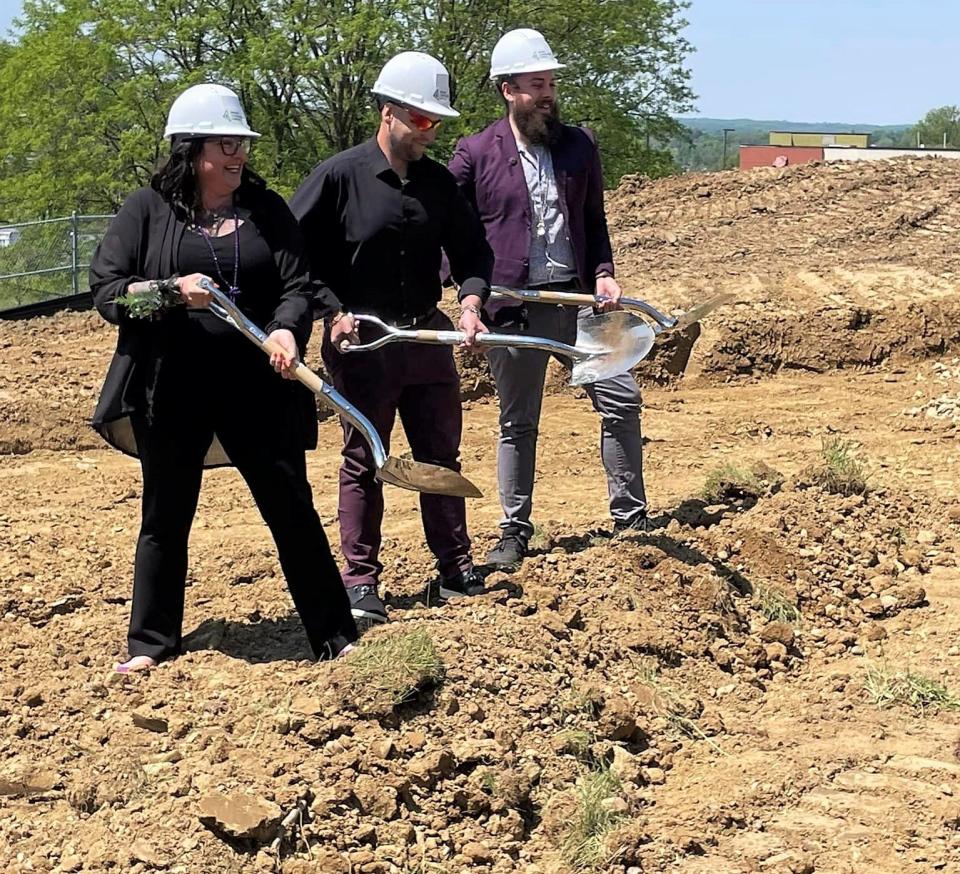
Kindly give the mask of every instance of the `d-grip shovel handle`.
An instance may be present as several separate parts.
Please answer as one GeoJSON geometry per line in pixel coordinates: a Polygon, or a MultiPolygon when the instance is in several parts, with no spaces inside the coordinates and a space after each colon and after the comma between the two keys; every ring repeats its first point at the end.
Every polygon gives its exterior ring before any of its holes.
{"type": "MultiPolygon", "coordinates": [[[[395,328],[377,317],[369,314],[355,314],[356,321],[370,323],[380,328],[385,333],[373,341],[362,344],[347,344],[340,347],[344,353],[354,353],[375,350],[393,342],[417,342],[436,345],[460,345],[465,339],[466,333],[458,331],[416,330],[395,328]]],[[[476,344],[486,346],[515,347],[541,350],[565,356],[576,361],[588,357],[591,353],[579,348],[547,338],[508,334],[478,333],[475,337],[476,344]]]]}

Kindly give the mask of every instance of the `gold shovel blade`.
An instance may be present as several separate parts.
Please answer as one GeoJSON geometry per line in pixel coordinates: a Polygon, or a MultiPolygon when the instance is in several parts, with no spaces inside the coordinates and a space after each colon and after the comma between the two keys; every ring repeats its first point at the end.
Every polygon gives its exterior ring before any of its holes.
{"type": "Polygon", "coordinates": [[[383,466],[378,470],[377,477],[383,482],[414,491],[458,497],[471,498],[482,497],[482,493],[474,484],[457,472],[441,466],[388,456],[383,466]]]}
{"type": "Polygon", "coordinates": [[[733,300],[734,295],[730,293],[722,293],[694,306],[690,310],[678,317],[677,322],[673,329],[683,329],[699,321],[721,306],[733,300]]]}

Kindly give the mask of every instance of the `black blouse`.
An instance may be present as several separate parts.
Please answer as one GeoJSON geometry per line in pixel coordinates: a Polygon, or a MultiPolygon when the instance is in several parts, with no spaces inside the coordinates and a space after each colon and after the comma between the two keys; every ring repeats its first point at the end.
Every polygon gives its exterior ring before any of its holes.
{"type": "MultiPolygon", "coordinates": [[[[154,386],[166,352],[182,335],[183,322],[197,320],[226,341],[226,331],[236,336],[228,342],[249,346],[250,352],[265,357],[234,329],[209,313],[176,308],[157,319],[133,319],[115,301],[132,282],[202,271],[223,286],[204,239],[186,227],[160,195],[149,187],[133,192],[113,220],[90,265],[90,285],[96,307],[103,317],[119,327],[117,344],[91,425],[112,445],[130,455],[138,454],[130,418],[131,413],[149,413],[154,386]]],[[[241,254],[238,306],[268,333],[281,327],[291,330],[301,351],[306,349],[312,327],[314,305],[322,315],[339,309],[339,302],[329,294],[317,301],[298,225],[281,197],[268,189],[245,183],[238,192],[237,205],[245,219],[239,230],[241,254]]],[[[298,383],[285,383],[302,412],[305,446],[315,448],[317,428],[314,395],[298,383]]],[[[225,278],[233,280],[234,236],[212,239],[225,278]]],[[[205,467],[231,464],[215,438],[205,460],[205,467]]]]}

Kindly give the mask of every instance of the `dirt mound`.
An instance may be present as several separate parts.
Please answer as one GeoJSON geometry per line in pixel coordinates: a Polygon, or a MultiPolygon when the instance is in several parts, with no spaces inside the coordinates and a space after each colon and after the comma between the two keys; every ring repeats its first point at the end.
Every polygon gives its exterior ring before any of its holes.
{"type": "MultiPolygon", "coordinates": [[[[491,573],[487,596],[440,606],[427,587],[437,574],[422,539],[417,496],[391,489],[385,526],[383,579],[392,618],[343,663],[312,663],[268,535],[236,471],[212,471],[205,479],[191,542],[183,657],[147,675],[123,678],[109,669],[123,649],[141,488],[137,463],[106,450],[87,424],[115,342],[114,330],[90,312],[0,325],[5,366],[0,382],[0,637],[0,866],[4,871],[345,872],[523,871],[546,874],[592,869],[614,872],[919,872],[960,867],[957,663],[960,632],[956,359],[911,363],[955,344],[951,237],[960,169],[940,162],[906,161],[625,182],[609,201],[625,288],[666,308],[683,309],[708,294],[730,289],[738,300],[647,364],[645,383],[681,369],[703,378],[645,392],[645,473],[658,527],[610,537],[605,480],[595,451],[597,420],[588,403],[570,397],[555,369],[541,427],[534,552],[515,574],[491,573]],[[810,467],[837,432],[856,443],[867,470],[865,494],[833,495],[810,467]]],[[[476,556],[494,544],[498,515],[493,458],[498,414],[482,358],[460,357],[466,398],[463,465],[489,497],[470,507],[476,556]]],[[[338,425],[326,420],[309,464],[318,510],[335,543],[338,425]]]]}
{"type": "Polygon", "coordinates": [[[873,365],[894,357],[927,357],[958,346],[956,227],[960,227],[960,167],[947,160],[906,158],[890,161],[819,164],[676,177],[654,181],[628,176],[608,198],[608,211],[617,264],[628,293],[668,308],[685,308],[718,292],[732,292],[736,302],[712,316],[694,356],[693,370],[713,376],[769,373],[787,367],[821,370],[835,367],[873,365]]]}
{"type": "MultiPolygon", "coordinates": [[[[545,524],[518,574],[489,576],[490,595],[438,608],[416,582],[430,577],[421,549],[391,540],[394,568],[386,576],[393,623],[366,636],[366,652],[401,641],[385,660],[310,665],[296,620],[290,617],[271,549],[247,533],[253,512],[234,476],[218,474],[204,490],[200,534],[205,544],[190,571],[203,596],[189,595],[187,655],[147,676],[121,678],[106,671],[109,656],[89,644],[116,638],[127,606],[126,527],[135,511],[134,465],[98,464],[81,456],[85,493],[104,497],[79,502],[66,527],[42,498],[58,469],[32,474],[33,488],[10,489],[11,509],[1,518],[12,550],[4,556],[3,650],[0,654],[3,723],[0,826],[8,871],[19,857],[40,870],[104,870],[117,865],[189,871],[334,870],[528,869],[563,870],[578,859],[608,859],[617,869],[659,870],[663,859],[696,858],[721,844],[732,823],[705,808],[681,829],[662,826],[656,804],[670,788],[673,770],[705,748],[722,758],[733,752],[728,728],[781,696],[809,659],[841,659],[849,652],[878,652],[890,617],[925,606],[924,579],[934,566],[955,565],[957,531],[943,507],[891,490],[844,498],[767,472],[760,488],[720,486],[714,505],[690,496],[655,530],[610,537],[562,519],[545,524]],[[584,820],[602,808],[611,818],[596,848],[584,820]],[[594,775],[607,773],[592,802],[584,794],[594,775]],[[291,810],[300,832],[279,823],[291,810]]],[[[787,796],[762,794],[765,817],[785,808],[787,796]]],[[[864,700],[862,684],[847,677],[842,687],[851,701],[864,700]]],[[[740,799],[727,813],[747,817],[756,797],[740,799]]],[[[811,857],[804,831],[786,849],[811,857]]]]}

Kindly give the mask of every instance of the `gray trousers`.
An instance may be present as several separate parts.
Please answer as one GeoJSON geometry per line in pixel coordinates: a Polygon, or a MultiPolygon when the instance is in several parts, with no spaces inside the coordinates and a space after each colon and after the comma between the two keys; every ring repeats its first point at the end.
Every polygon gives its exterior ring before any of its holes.
{"type": "MultiPolygon", "coordinates": [[[[534,529],[530,521],[536,462],[536,450],[545,376],[550,352],[503,347],[490,349],[487,353],[500,401],[500,435],[498,447],[498,484],[504,516],[499,525],[504,531],[529,538],[534,529]]],[[[601,420],[600,452],[607,479],[611,515],[616,522],[633,523],[644,516],[647,504],[642,473],[642,447],[640,425],[641,394],[633,376],[629,373],[584,386],[601,420]]],[[[593,309],[532,303],[526,305],[527,319],[523,326],[508,321],[492,330],[502,333],[526,333],[572,344],[576,341],[577,321],[593,314],[593,309]]],[[[570,361],[558,359],[567,367],[570,361]]]]}

